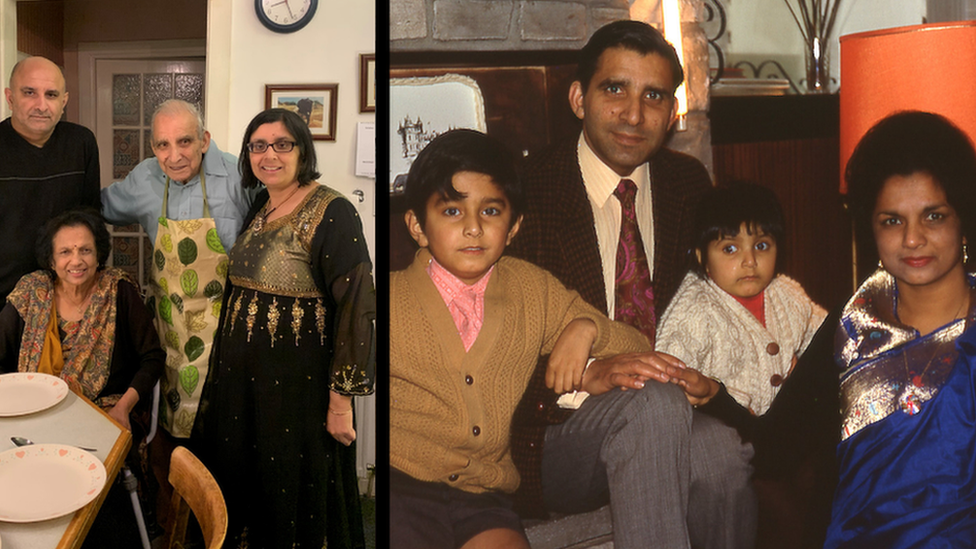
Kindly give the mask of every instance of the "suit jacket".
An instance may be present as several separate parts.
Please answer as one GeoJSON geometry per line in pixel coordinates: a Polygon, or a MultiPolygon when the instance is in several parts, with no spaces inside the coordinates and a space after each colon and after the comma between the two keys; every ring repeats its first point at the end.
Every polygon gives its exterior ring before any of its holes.
{"type": "MultiPolygon", "coordinates": [[[[608,309],[602,268],[592,210],[584,185],[577,157],[578,137],[551,147],[529,158],[523,173],[525,219],[508,252],[550,271],[568,288],[579,292],[584,299],[606,315],[608,309]]],[[[650,160],[654,231],[654,263],[653,270],[656,318],[661,317],[688,269],[694,242],[694,210],[700,197],[712,185],[707,171],[697,158],[662,148],[650,160]]],[[[565,421],[573,411],[558,408],[555,403],[557,395],[544,384],[546,361],[545,356],[539,363],[513,418],[511,437],[513,459],[520,473],[521,483],[516,497],[517,509],[524,517],[544,517],[541,483],[541,462],[545,427],[565,421]]]]}

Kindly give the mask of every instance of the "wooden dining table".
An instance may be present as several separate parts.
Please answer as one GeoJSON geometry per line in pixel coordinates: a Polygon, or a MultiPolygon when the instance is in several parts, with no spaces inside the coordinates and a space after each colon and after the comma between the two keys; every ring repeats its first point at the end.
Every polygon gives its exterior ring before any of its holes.
{"type": "Polygon", "coordinates": [[[0,417],[0,452],[16,447],[9,438],[15,436],[27,438],[37,443],[52,443],[81,446],[96,449],[92,454],[104,463],[108,480],[99,495],[92,501],[73,513],[57,518],[35,522],[22,523],[0,522],[0,548],[5,549],[75,549],[81,546],[114,480],[120,471],[132,442],[131,433],[85,397],[69,390],[64,399],[52,407],[31,414],[9,417],[0,417]]]}

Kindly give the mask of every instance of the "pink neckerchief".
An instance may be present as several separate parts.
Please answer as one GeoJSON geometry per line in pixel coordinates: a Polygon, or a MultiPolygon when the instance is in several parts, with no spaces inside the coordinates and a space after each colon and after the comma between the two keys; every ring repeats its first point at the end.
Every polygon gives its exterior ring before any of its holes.
{"type": "Polygon", "coordinates": [[[472,285],[467,285],[447,270],[432,258],[427,267],[426,271],[446,304],[457,328],[467,353],[477,338],[483,325],[484,313],[484,298],[486,287],[493,271],[494,264],[489,270],[479,281],[472,285]]]}

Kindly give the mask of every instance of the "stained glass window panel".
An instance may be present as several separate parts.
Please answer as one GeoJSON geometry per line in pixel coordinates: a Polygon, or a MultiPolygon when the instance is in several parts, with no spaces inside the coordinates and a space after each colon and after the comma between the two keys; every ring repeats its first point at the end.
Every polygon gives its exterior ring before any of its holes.
{"type": "Polygon", "coordinates": [[[204,109],[204,74],[198,74],[188,73],[186,74],[175,74],[175,98],[183,100],[194,105],[203,113],[204,109]]]}
{"type": "Polygon", "coordinates": [[[143,159],[152,158],[155,156],[152,150],[152,136],[151,129],[145,129],[144,134],[143,159]]]}
{"type": "Polygon", "coordinates": [[[140,145],[139,140],[140,130],[125,130],[115,129],[113,132],[113,178],[117,181],[123,179],[140,161],[139,155],[140,145]]]}
{"type": "Polygon", "coordinates": [[[169,99],[173,98],[173,78],[172,74],[145,74],[144,103],[144,125],[150,127],[152,116],[159,104],[169,99]]]}
{"type": "Polygon", "coordinates": [[[137,74],[113,74],[113,125],[135,126],[139,125],[140,113],[141,75],[137,74]]]}
{"type": "Polygon", "coordinates": [[[143,243],[144,252],[143,255],[143,276],[140,282],[144,292],[148,290],[152,271],[152,267],[154,243],[150,241],[147,236],[142,236],[141,239],[143,243]]]}

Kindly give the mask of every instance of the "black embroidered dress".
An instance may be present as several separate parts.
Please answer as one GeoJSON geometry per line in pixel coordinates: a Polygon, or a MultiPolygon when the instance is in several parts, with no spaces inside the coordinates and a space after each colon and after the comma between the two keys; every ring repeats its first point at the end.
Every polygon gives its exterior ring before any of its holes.
{"type": "MultiPolygon", "coordinates": [[[[228,547],[279,548],[364,547],[355,461],[355,444],[345,448],[325,430],[330,389],[345,395],[371,394],[374,377],[373,332],[375,297],[370,262],[356,208],[334,191],[322,185],[308,195],[292,213],[255,229],[252,222],[267,200],[267,193],[260,194],[231,253],[227,287],[207,383],[194,435],[204,459],[223,490],[229,513],[228,547]]],[[[374,428],[357,424],[357,431],[374,428]]]]}

